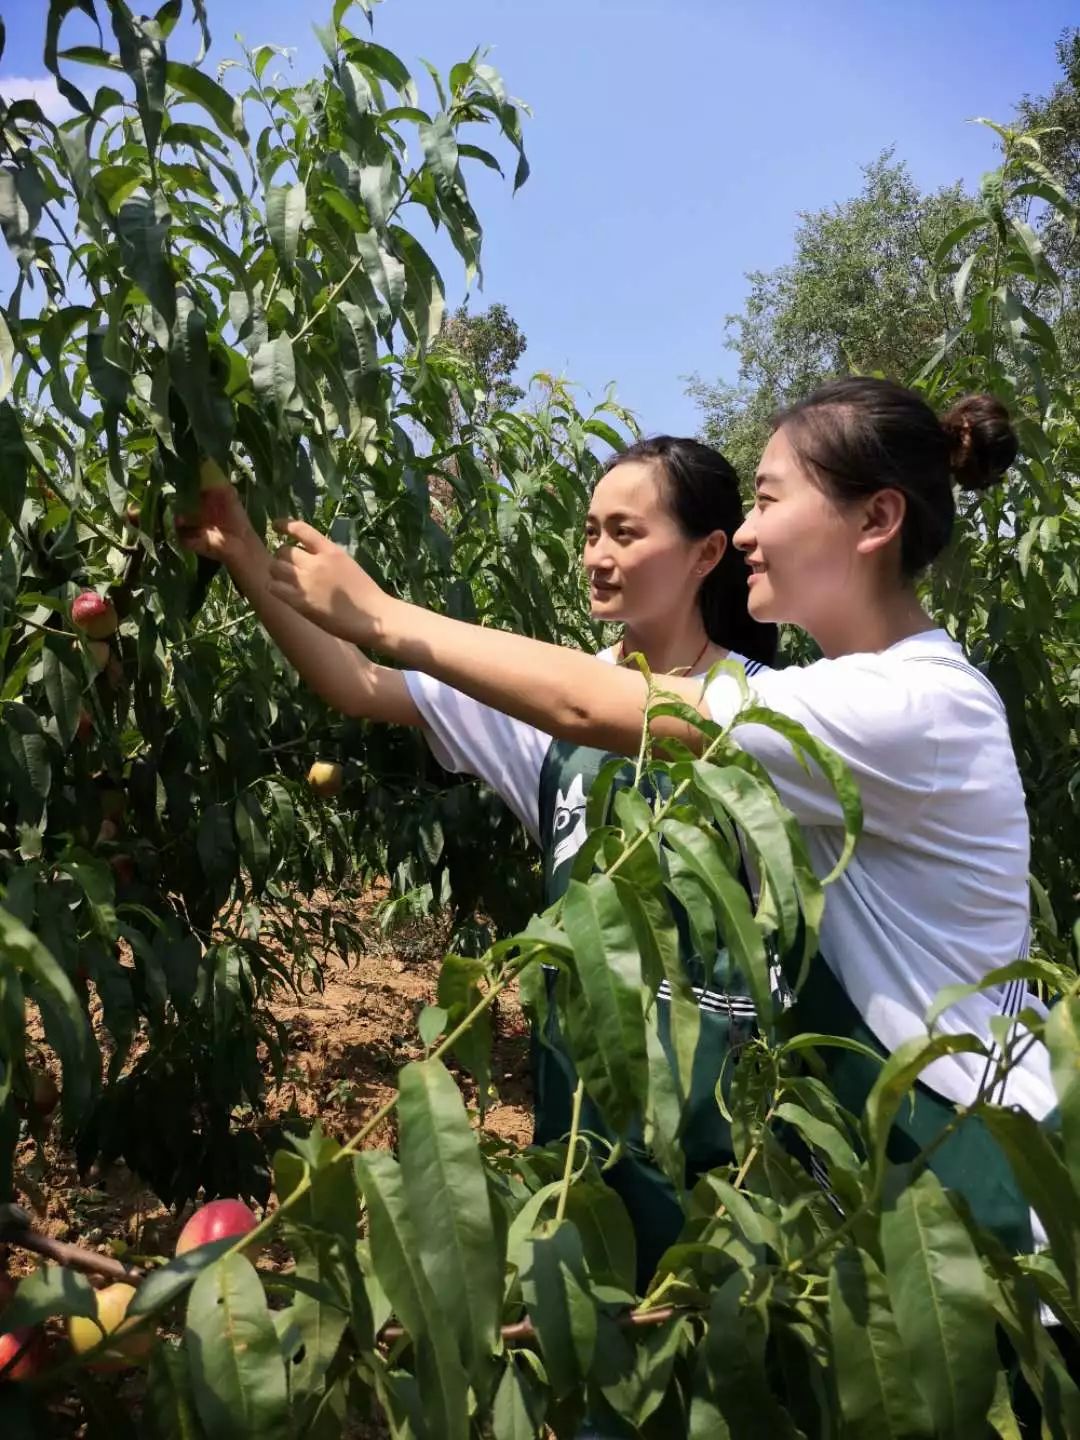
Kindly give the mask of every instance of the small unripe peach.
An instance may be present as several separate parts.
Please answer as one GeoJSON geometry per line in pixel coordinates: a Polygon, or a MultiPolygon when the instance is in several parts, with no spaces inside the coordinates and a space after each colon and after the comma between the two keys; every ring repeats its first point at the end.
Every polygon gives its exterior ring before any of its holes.
{"type": "Polygon", "coordinates": [[[93,1362],[91,1368],[98,1371],[119,1370],[140,1362],[148,1356],[155,1342],[154,1333],[145,1329],[121,1339],[136,1323],[125,1319],[128,1307],[137,1293],[135,1287],[119,1281],[96,1292],[97,1322],[82,1316],[72,1316],[69,1320],[69,1337],[75,1354],[84,1354],[98,1345],[104,1336],[117,1337],[93,1362]]]}
{"type": "Polygon", "coordinates": [[[310,767],[307,777],[308,784],[318,795],[329,798],[339,795],[342,789],[344,772],[341,764],[328,762],[317,761],[310,767]]]}

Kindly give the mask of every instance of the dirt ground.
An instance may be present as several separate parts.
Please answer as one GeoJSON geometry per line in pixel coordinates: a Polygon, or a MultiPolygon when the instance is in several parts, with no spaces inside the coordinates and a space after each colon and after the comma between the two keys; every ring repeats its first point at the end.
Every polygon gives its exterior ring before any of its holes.
{"type": "MultiPolygon", "coordinates": [[[[352,918],[359,921],[369,943],[366,951],[345,964],[331,957],[326,965],[324,990],[304,995],[301,1003],[283,993],[271,1007],[290,1037],[284,1082],[268,1087],[266,1123],[294,1115],[319,1122],[327,1133],[344,1142],[393,1094],[396,1071],[409,1060],[423,1056],[415,1021],[424,1004],[435,1003],[438,972],[447,936],[434,922],[416,922],[387,937],[380,932],[370,898],[360,902],[352,918]]],[[[119,1244],[133,1257],[172,1254],[178,1232],[190,1211],[172,1213],[121,1164],[80,1179],[69,1150],[59,1144],[54,1127],[41,1146],[28,1138],[21,1147],[17,1171],[22,1186],[20,1201],[31,1214],[36,1228],[52,1238],[114,1254],[119,1244]]],[[[529,1144],[532,1129],[527,1026],[513,989],[498,998],[494,1021],[493,1080],[499,1096],[483,1117],[484,1130],[521,1145],[529,1144]]],[[[28,1253],[0,1246],[0,1267],[17,1278],[39,1263],[28,1253]]],[[[385,1146],[395,1141],[390,1121],[368,1143],[385,1146]]],[[[467,1102],[475,1102],[475,1085],[460,1075],[467,1102]]],[[[58,1413],[58,1434],[77,1435],[80,1430],[66,1428],[58,1413]]],[[[360,1427],[357,1437],[384,1433],[360,1427]]],[[[276,1260],[272,1246],[264,1264],[276,1260]]]]}

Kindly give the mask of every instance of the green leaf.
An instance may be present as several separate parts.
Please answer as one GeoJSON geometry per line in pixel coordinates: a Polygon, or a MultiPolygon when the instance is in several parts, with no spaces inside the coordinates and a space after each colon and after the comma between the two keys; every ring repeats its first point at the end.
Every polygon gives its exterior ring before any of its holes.
{"type": "Polygon", "coordinates": [[[206,318],[188,297],[182,295],[176,299],[176,314],[169,349],[169,373],[174,387],[182,398],[200,450],[222,462],[227,461],[234,425],[232,408],[214,377],[206,318]]]}
{"type": "Polygon", "coordinates": [[[908,1356],[911,1378],[930,1411],[934,1435],[944,1440],[967,1440],[981,1432],[993,1396],[997,1361],[993,1313],[990,1308],[987,1281],[973,1243],[936,1177],[928,1169],[906,1188],[882,1215],[881,1236],[888,1289],[898,1330],[908,1356]]]}
{"type": "Polygon", "coordinates": [[[870,1255],[850,1245],[838,1251],[829,1274],[829,1318],[836,1386],[847,1434],[867,1440],[903,1440],[932,1435],[928,1411],[911,1382],[908,1363],[893,1316],[884,1276],[870,1255]]]}
{"type": "Polygon", "coordinates": [[[285,269],[291,268],[296,259],[300,232],[306,214],[307,204],[305,186],[300,181],[290,186],[271,186],[266,195],[266,221],[271,240],[280,262],[285,269]]]}
{"type": "Polygon", "coordinates": [[[528,1367],[512,1350],[496,1391],[492,1412],[492,1428],[493,1440],[534,1440],[538,1434],[542,1434],[545,1409],[545,1397],[542,1389],[528,1372],[528,1367]]]}
{"type": "Polygon", "coordinates": [[[16,526],[19,522],[26,492],[28,452],[23,438],[18,416],[11,403],[5,400],[0,405],[0,513],[16,526]]]}
{"type": "Polygon", "coordinates": [[[74,646],[66,639],[47,637],[43,656],[43,681],[46,697],[55,720],[61,745],[66,749],[71,745],[77,730],[82,704],[82,691],[85,680],[82,666],[74,646]]]}
{"type": "Polygon", "coordinates": [[[940,267],[956,247],[968,236],[980,229],[985,228],[988,222],[984,215],[974,215],[962,221],[947,233],[936,248],[933,261],[935,268],[940,267]]]}
{"type": "Polygon", "coordinates": [[[116,217],[116,227],[121,258],[125,267],[158,312],[166,325],[171,327],[176,316],[175,282],[166,251],[166,242],[171,224],[171,215],[165,200],[160,194],[153,199],[145,197],[133,197],[122,204],[116,217]]]}
{"type": "Polygon", "coordinates": [[[446,1029],[448,1014],[441,1006],[425,1005],[418,1016],[417,1027],[421,1042],[427,1049],[431,1048],[446,1029]]]}
{"type": "Polygon", "coordinates": [[[595,1283],[614,1285],[630,1293],[634,1293],[636,1272],[636,1240],[632,1222],[621,1199],[611,1187],[599,1181],[584,1180],[570,1185],[564,1216],[577,1227],[589,1275],[595,1283]]]}
{"type": "Polygon", "coordinates": [[[337,308],[341,341],[340,350],[342,365],[346,380],[354,394],[358,392],[363,378],[379,370],[375,327],[367,311],[360,306],[346,301],[339,301],[337,308]]]}
{"type": "Polygon", "coordinates": [[[700,1008],[693,992],[680,950],[678,934],[664,893],[659,858],[651,844],[641,844],[614,880],[624,913],[634,933],[651,991],[661,976],[667,980],[670,988],[670,1027],[680,1093],[683,1101],[689,1096],[701,1024],[700,1008]]]}
{"type": "Polygon", "coordinates": [[[96,1085],[98,1055],[87,1017],[64,970],[41,941],[8,911],[0,907],[0,960],[15,967],[32,982],[35,996],[52,1023],[50,1038],[58,1049],[63,1073],[62,1102],[65,1119],[72,1126],[84,1115],[96,1085]]]}
{"type": "Polygon", "coordinates": [[[865,1109],[874,1173],[880,1176],[883,1170],[889,1133],[897,1111],[921,1073],[932,1063],[943,1056],[960,1053],[987,1054],[986,1047],[972,1034],[940,1034],[929,1038],[914,1036],[898,1045],[885,1062],[867,1099],[865,1109]]]}
{"type": "Polygon", "coordinates": [[[42,803],[49,795],[52,773],[48,746],[37,717],[29,708],[21,704],[10,704],[0,714],[6,723],[6,741],[15,769],[16,785],[22,789],[22,803],[32,809],[34,799],[42,803]]]}
{"type": "Polygon", "coordinates": [[[1054,1259],[1075,1294],[1080,1278],[1080,1257],[1076,1240],[1080,1232],[1080,1197],[1070,1182],[1070,1175],[1042,1125],[1026,1112],[989,1106],[982,1111],[983,1122],[1005,1154],[1027,1201],[1043,1223],[1054,1259]]]}
{"type": "Polygon", "coordinates": [[[257,395],[275,403],[281,415],[290,407],[296,388],[296,377],[292,343],[287,335],[283,334],[263,343],[256,352],[251,363],[251,381],[257,395]]]}
{"type": "Polygon", "coordinates": [[[4,1332],[37,1325],[48,1318],[58,1316],[78,1316],[97,1320],[95,1293],[86,1276],[60,1265],[44,1265],[20,1281],[14,1298],[0,1311],[4,1332]]]}
{"type": "Polygon", "coordinates": [[[196,1408],[209,1440],[286,1440],[290,1433],[284,1363],[258,1275],[246,1257],[234,1253],[204,1271],[195,1282],[188,1302],[184,1339],[196,1408]]]}
{"type": "Polygon", "coordinates": [[[521,1286],[528,1313],[536,1330],[553,1393],[559,1400],[578,1388],[591,1367],[597,1332],[596,1307],[588,1286],[580,1240],[576,1227],[565,1221],[542,1226],[539,1232],[525,1239],[521,1286]]]}
{"type": "MultiPolygon", "coordinates": [[[[439,975],[437,991],[438,1005],[447,1012],[446,1031],[454,1031],[468,1013],[472,1012],[481,998],[480,982],[486,978],[487,971],[483,962],[477,959],[449,954],[444,959],[439,975]]],[[[452,1051],[455,1057],[475,1078],[482,1105],[490,1084],[492,1029],[490,1009],[484,1009],[472,1024],[454,1043],[452,1051]]]]}
{"type": "Polygon", "coordinates": [[[243,120],[242,102],[233,99],[225,89],[202,71],[183,63],[168,61],[165,73],[167,84],[186,98],[200,105],[215,121],[221,131],[232,139],[246,145],[248,137],[243,120]]]}
{"type": "Polygon", "coordinates": [[[477,1375],[496,1344],[502,1297],[502,1255],[492,1220],[487,1184],[476,1138],[468,1120],[460,1092],[441,1061],[429,1060],[408,1064],[399,1075],[399,1156],[402,1176],[417,1239],[419,1258],[432,1289],[437,1296],[454,1297],[447,1316],[466,1365],[477,1375]]]}
{"type": "Polygon", "coordinates": [[[602,874],[586,884],[571,879],[563,904],[563,922],[574,956],[581,1003],[575,996],[563,1018],[574,1061],[586,1087],[614,1129],[621,1132],[643,1110],[648,1084],[641,967],[636,938],[624,912],[614,880],[602,874]]]}
{"type": "Polygon", "coordinates": [[[437,337],[441,328],[445,307],[445,296],[440,275],[427,253],[416,239],[401,227],[391,226],[388,233],[394,254],[405,268],[405,300],[402,315],[411,339],[422,348],[428,347],[437,337]]]}
{"type": "Polygon", "coordinates": [[[164,1342],[156,1347],[151,1358],[147,1382],[147,1399],[144,1411],[145,1421],[156,1440],[201,1440],[203,1433],[196,1410],[187,1353],[173,1342],[164,1342]]]}
{"type": "MultiPolygon", "coordinates": [[[[387,1152],[366,1151],[356,1157],[355,1168],[367,1202],[370,1249],[375,1274],[394,1310],[416,1345],[424,1406],[432,1425],[431,1434],[451,1440],[467,1440],[469,1427],[467,1403],[468,1381],[449,1316],[442,1309],[442,1299],[432,1291],[418,1256],[418,1241],[406,1201],[401,1168],[387,1152]]],[[[446,1303],[454,1307],[458,1297],[446,1296],[446,1303]]]]}
{"type": "Polygon", "coordinates": [[[730,1435],[731,1440],[756,1440],[765,1435],[778,1440],[794,1440],[799,1431],[771,1393],[765,1371],[765,1348],[767,1332],[761,1306],[741,1303],[748,1280],[742,1272],[735,1272],[712,1294],[705,1340],[698,1348],[690,1417],[689,1440],[709,1440],[730,1435]]]}
{"type": "Polygon", "coordinates": [[[165,57],[162,39],[154,24],[133,16],[126,6],[116,6],[111,10],[114,33],[117,39],[121,64],[134,83],[136,100],[148,154],[152,159],[157,149],[164,110],[165,82],[165,57]]]}
{"type": "Polygon", "coordinates": [[[729,765],[720,766],[699,761],[691,767],[695,784],[712,802],[719,816],[728,815],[737,825],[756,858],[778,920],[778,942],[784,954],[794,945],[799,923],[799,894],[791,842],[783,809],[775,790],[766,782],[741,767],[729,765]]]}
{"type": "Polygon", "coordinates": [[[238,851],[242,861],[250,873],[253,891],[261,890],[266,880],[271,854],[265,819],[259,799],[249,790],[238,796],[234,811],[234,824],[238,851]]]}
{"type": "Polygon", "coordinates": [[[1080,996],[1069,995],[1063,997],[1051,1008],[1044,1031],[1044,1038],[1050,1056],[1052,1080],[1058,1101],[1059,1126],[1064,1144],[1064,1152],[1075,1195],[1080,1196],[1080,996]]]}
{"type": "Polygon", "coordinates": [[[171,1260],[165,1265],[152,1270],[140,1284],[127,1312],[132,1316],[154,1313],[173,1303],[191,1287],[196,1279],[236,1243],[235,1236],[208,1242],[171,1260]]]}
{"type": "Polygon", "coordinates": [[[394,53],[373,42],[361,39],[350,39],[342,47],[347,58],[371,71],[380,78],[389,82],[398,92],[406,106],[414,108],[419,104],[416,87],[407,68],[394,53]]]}
{"type": "Polygon", "coordinates": [[[10,392],[14,382],[15,371],[14,366],[15,351],[14,344],[5,314],[0,309],[0,402],[4,401],[10,392]]]}
{"type": "Polygon", "coordinates": [[[196,835],[196,849],[200,863],[208,880],[215,884],[226,884],[231,881],[235,872],[236,856],[232,821],[225,804],[215,803],[206,807],[201,814],[196,835]]]}
{"type": "Polygon", "coordinates": [[[769,968],[763,935],[756,922],[748,894],[740,881],[729,871],[726,855],[719,838],[712,830],[673,819],[662,821],[660,828],[664,838],[697,877],[711,900],[732,959],[746,980],[761,1025],[767,1027],[772,1021],[773,1005],[769,968]]]}

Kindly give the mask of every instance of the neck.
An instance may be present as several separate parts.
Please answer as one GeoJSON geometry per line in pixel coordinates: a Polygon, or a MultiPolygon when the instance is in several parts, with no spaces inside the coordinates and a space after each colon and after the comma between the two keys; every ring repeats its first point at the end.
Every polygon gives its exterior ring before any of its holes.
{"type": "Polygon", "coordinates": [[[895,588],[887,594],[867,598],[863,603],[848,605],[827,623],[813,627],[813,636],[827,659],[855,653],[878,653],[911,636],[935,628],[935,624],[923,609],[913,589],[904,586],[895,588]]]}
{"type": "Polygon", "coordinates": [[[696,607],[681,623],[667,620],[653,624],[626,624],[622,641],[622,656],[641,652],[653,674],[662,674],[693,667],[711,647],[699,612],[696,607]]]}

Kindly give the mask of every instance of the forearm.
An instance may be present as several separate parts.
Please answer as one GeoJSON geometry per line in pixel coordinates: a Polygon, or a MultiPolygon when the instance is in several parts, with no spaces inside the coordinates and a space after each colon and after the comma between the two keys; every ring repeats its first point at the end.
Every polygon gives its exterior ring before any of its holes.
{"type": "Polygon", "coordinates": [[[421,719],[409,699],[403,679],[370,661],[356,646],[327,632],[269,593],[270,553],[255,534],[226,563],[233,582],[250,602],[265,630],[307,686],[332,708],[346,715],[418,725],[421,719]]]}
{"type": "MultiPolygon", "coordinates": [[[[377,647],[406,667],[421,670],[489,705],[563,739],[625,754],[633,754],[639,746],[648,692],[646,678],[634,667],[614,666],[578,651],[454,620],[399,601],[391,601],[380,621],[377,647]]],[[[701,697],[701,682],[664,676],[663,688],[697,705],[701,697]]],[[[690,726],[664,718],[653,723],[653,733],[691,739],[690,726]]]]}

